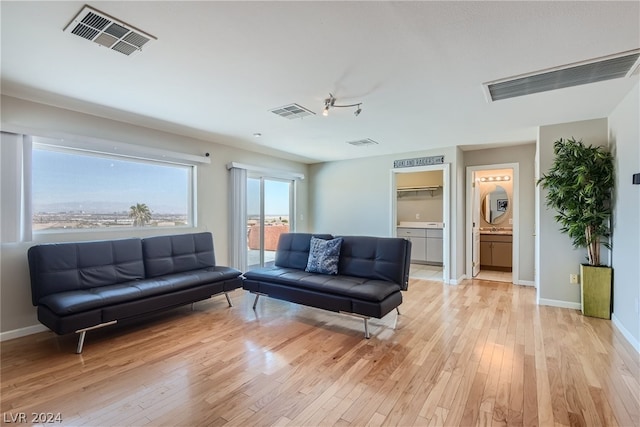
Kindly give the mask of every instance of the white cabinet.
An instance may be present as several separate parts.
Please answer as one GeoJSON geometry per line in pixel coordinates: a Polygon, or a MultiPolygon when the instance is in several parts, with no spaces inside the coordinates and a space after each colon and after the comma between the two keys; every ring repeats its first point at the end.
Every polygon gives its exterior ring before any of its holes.
{"type": "Polygon", "coordinates": [[[427,229],[427,242],[426,240],[427,248],[427,255],[426,260],[428,264],[441,265],[443,264],[443,229],[427,229]]]}
{"type": "Polygon", "coordinates": [[[412,245],[411,250],[411,261],[414,262],[425,263],[427,259],[426,229],[422,228],[406,228],[397,228],[397,236],[406,238],[411,241],[412,245]]]}
{"type": "Polygon", "coordinates": [[[411,261],[417,263],[425,264],[442,265],[443,261],[443,252],[442,229],[436,229],[397,227],[397,236],[407,238],[412,242],[411,257],[411,261]]]}

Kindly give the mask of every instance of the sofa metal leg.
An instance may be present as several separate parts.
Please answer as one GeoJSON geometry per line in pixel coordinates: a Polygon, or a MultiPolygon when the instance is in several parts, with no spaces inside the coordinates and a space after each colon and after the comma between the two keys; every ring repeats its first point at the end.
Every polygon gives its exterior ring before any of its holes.
{"type": "Polygon", "coordinates": [[[191,311],[194,311],[194,302],[192,302],[191,305],[191,311]]]}
{"type": "Polygon", "coordinates": [[[84,342],[86,334],[86,330],[85,330],[81,332],[80,333],[80,334],[77,346],[76,353],[77,354],[81,354],[83,349],[84,342]]]}
{"type": "Polygon", "coordinates": [[[370,337],[368,325],[368,318],[364,317],[366,318],[363,318],[364,322],[365,336],[366,339],[370,339],[370,337]]]}
{"type": "Polygon", "coordinates": [[[397,314],[400,315],[401,314],[399,308],[400,307],[396,307],[397,314]]]}
{"type": "Polygon", "coordinates": [[[343,311],[339,311],[339,313],[344,314],[351,315],[349,316],[361,318],[364,320],[365,338],[369,340],[370,336],[368,325],[368,321],[370,317],[354,313],[343,311]]]}
{"type": "Polygon", "coordinates": [[[112,321],[100,324],[90,327],[78,330],[75,332],[80,334],[76,352],[78,354],[82,353],[85,338],[86,336],[86,332],[90,330],[96,329],[115,324],[117,323],[117,319],[112,321]]]}
{"type": "Polygon", "coordinates": [[[227,300],[228,304],[229,307],[233,307],[232,301],[231,300],[227,292],[224,293],[227,300]]]}
{"type": "Polygon", "coordinates": [[[253,304],[253,310],[255,310],[257,305],[258,300],[260,295],[259,293],[256,293],[256,297],[253,304]]]}

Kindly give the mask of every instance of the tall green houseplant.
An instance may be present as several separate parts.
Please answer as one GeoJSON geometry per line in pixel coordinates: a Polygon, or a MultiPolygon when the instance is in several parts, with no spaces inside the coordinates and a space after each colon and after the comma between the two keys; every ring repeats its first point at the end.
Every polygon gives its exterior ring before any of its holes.
{"type": "MultiPolygon", "coordinates": [[[[600,252],[601,246],[609,247],[611,204],[611,198],[614,185],[614,163],[612,154],[602,147],[587,146],[574,138],[560,139],[554,142],[554,161],[550,170],[538,180],[538,185],[547,190],[546,205],[557,211],[555,218],[560,225],[560,230],[568,234],[574,246],[579,248],[583,247],[587,249],[588,266],[601,267],[600,252]]],[[[591,286],[589,277],[585,277],[585,270],[581,268],[583,312],[588,315],[610,318],[611,271],[598,270],[596,274],[606,276],[602,279],[605,283],[598,287],[598,294],[592,297],[597,300],[607,298],[601,295],[605,290],[609,296],[608,313],[604,313],[604,308],[599,309],[603,313],[591,314],[587,312],[592,296],[586,294],[585,284],[591,286]]]]}

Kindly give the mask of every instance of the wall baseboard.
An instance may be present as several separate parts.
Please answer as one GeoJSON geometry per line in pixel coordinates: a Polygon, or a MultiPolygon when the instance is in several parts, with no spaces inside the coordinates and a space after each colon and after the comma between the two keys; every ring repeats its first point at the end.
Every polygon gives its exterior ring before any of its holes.
{"type": "Polygon", "coordinates": [[[611,320],[614,325],[634,348],[640,355],[640,342],[627,330],[617,318],[613,313],[611,320]]]}
{"type": "Polygon", "coordinates": [[[516,284],[518,285],[527,286],[531,286],[535,287],[535,281],[522,280],[518,280],[516,284]]]}
{"type": "Polygon", "coordinates": [[[466,275],[463,274],[463,275],[456,279],[449,279],[449,282],[448,280],[447,284],[454,285],[458,285],[463,282],[466,278],[466,275]]]}
{"type": "Polygon", "coordinates": [[[565,301],[546,299],[539,299],[538,301],[538,305],[552,306],[555,307],[573,309],[580,310],[581,308],[581,303],[577,303],[565,301]]]}
{"type": "Polygon", "coordinates": [[[22,337],[50,330],[46,326],[39,324],[38,325],[34,325],[26,327],[4,332],[0,332],[0,342],[22,337]]]}

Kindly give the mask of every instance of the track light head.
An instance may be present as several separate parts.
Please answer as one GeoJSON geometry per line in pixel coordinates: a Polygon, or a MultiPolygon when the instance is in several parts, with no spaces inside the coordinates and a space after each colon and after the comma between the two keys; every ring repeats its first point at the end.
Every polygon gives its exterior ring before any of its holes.
{"type": "Polygon", "coordinates": [[[329,97],[325,99],[325,109],[329,110],[328,109],[328,108],[334,106],[334,104],[336,100],[334,96],[330,93],[329,92],[329,97]]]}

